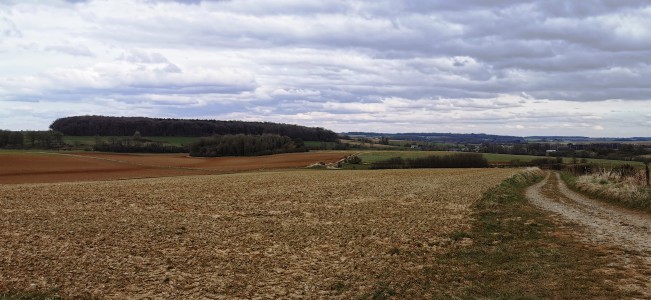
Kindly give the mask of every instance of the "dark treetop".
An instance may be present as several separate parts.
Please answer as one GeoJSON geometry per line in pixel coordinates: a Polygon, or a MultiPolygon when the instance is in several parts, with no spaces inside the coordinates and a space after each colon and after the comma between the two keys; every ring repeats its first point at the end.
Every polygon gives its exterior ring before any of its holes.
{"type": "Polygon", "coordinates": [[[276,134],[294,139],[298,138],[307,141],[336,141],[338,136],[333,131],[317,127],[308,127],[296,125],[265,122],[228,121],[212,120],[184,119],[172,119],[137,117],[78,116],[59,118],[49,128],[70,136],[132,136],[137,130],[143,136],[181,136],[196,137],[231,134],[259,135],[266,134],[276,134]]]}

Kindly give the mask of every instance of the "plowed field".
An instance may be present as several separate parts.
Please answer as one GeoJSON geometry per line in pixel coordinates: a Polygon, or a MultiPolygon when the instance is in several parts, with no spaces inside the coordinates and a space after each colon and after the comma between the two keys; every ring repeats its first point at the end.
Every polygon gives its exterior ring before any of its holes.
{"type": "Polygon", "coordinates": [[[107,180],[206,174],[219,174],[246,171],[270,169],[301,168],[317,162],[334,162],[346,156],[346,153],[328,152],[293,153],[268,156],[247,157],[194,158],[179,154],[131,154],[79,153],[38,153],[28,152],[4,153],[0,152],[0,184],[7,183],[39,183],[107,180]]]}
{"type": "Polygon", "coordinates": [[[506,169],[439,169],[433,170],[326,171],[299,171],[230,174],[215,176],[192,176],[95,182],[0,185],[0,290],[53,291],[65,296],[94,296],[118,299],[151,297],[171,299],[206,298],[269,298],[369,298],[397,291],[409,298],[424,298],[431,283],[423,278],[424,270],[437,258],[436,254],[464,244],[449,239],[450,233],[469,227],[471,207],[488,188],[497,184],[514,172],[506,169]]]}

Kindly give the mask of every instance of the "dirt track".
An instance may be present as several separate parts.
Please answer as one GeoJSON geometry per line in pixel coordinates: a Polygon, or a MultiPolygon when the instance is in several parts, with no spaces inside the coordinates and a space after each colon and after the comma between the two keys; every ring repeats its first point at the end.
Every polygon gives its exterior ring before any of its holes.
{"type": "Polygon", "coordinates": [[[613,257],[613,264],[604,267],[606,273],[608,268],[626,270],[629,275],[617,284],[622,288],[640,291],[651,300],[651,215],[618,207],[588,198],[569,189],[561,179],[559,173],[553,173],[541,182],[527,189],[527,196],[533,204],[540,208],[554,213],[561,218],[577,224],[583,229],[579,232],[574,233],[587,242],[602,247],[613,257]]]}

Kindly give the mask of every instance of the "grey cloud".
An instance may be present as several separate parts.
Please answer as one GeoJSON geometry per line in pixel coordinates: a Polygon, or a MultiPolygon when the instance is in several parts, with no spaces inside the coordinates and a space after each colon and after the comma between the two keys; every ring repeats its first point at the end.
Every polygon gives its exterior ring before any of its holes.
{"type": "Polygon", "coordinates": [[[110,90],[112,92],[118,94],[166,94],[194,94],[198,95],[205,94],[236,94],[251,90],[251,86],[217,85],[219,84],[192,84],[184,85],[176,84],[178,85],[170,84],[163,85],[153,84],[134,84],[124,88],[110,90]]]}
{"type": "Polygon", "coordinates": [[[74,56],[84,56],[91,57],[95,56],[86,46],[80,45],[76,46],[70,45],[58,45],[56,46],[49,46],[45,48],[45,50],[50,51],[52,51],[62,53],[74,56]]]}
{"type": "MultiPolygon", "coordinates": [[[[147,1],[156,2],[174,2],[184,4],[192,5],[196,5],[202,3],[202,0],[149,0],[147,1]]],[[[214,1],[218,1],[216,0],[211,0],[214,1]]],[[[211,1],[209,0],[210,1],[205,1],[207,2],[211,1]]]]}
{"type": "MultiPolygon", "coordinates": [[[[37,97],[50,92],[50,85],[63,87],[52,97],[80,99],[100,94],[113,96],[121,103],[166,106],[203,105],[209,113],[238,116],[292,117],[303,122],[331,122],[349,116],[360,124],[380,124],[376,121],[404,122],[413,116],[413,124],[498,124],[513,117],[533,125],[546,116],[525,114],[521,111],[529,107],[543,107],[536,99],[574,103],[593,102],[583,106],[600,105],[607,99],[620,99],[631,102],[651,100],[648,79],[651,75],[651,11],[649,1],[615,0],[564,1],[560,0],[520,0],[346,1],[284,0],[270,2],[249,0],[221,1],[136,0],[120,2],[89,0],[80,5],[51,2],[37,4],[51,7],[54,19],[58,12],[74,12],[65,15],[80,20],[58,20],[52,28],[53,39],[78,39],[92,41],[93,56],[84,57],[90,63],[79,70],[64,70],[56,75],[65,79],[42,83],[46,71],[26,76],[1,75],[0,90],[5,98],[24,90],[21,96],[37,97]],[[523,95],[519,101],[500,102],[505,96],[523,95]]],[[[27,20],[17,10],[0,18],[0,23],[19,24],[24,36],[39,36],[27,20]]],[[[50,46],[48,50],[79,56],[88,53],[70,46],[50,46]]],[[[591,123],[573,115],[553,120],[575,124],[577,128],[591,123]]],[[[39,40],[30,39],[21,45],[40,45],[35,49],[44,49],[39,40]]],[[[32,48],[16,46],[13,52],[32,53],[32,48]]],[[[9,11],[16,5],[30,6],[15,1],[2,7],[9,11]]],[[[556,116],[563,108],[548,113],[556,116]]]]}
{"type": "Polygon", "coordinates": [[[182,71],[179,67],[171,63],[168,63],[166,66],[161,69],[163,71],[169,73],[181,73],[182,71]]]}
{"type": "Polygon", "coordinates": [[[0,37],[17,37],[19,38],[23,36],[21,31],[17,28],[14,22],[5,17],[1,17],[0,20],[0,37]]]}
{"type": "Polygon", "coordinates": [[[147,64],[152,63],[169,63],[168,59],[159,53],[153,52],[148,52],[134,49],[122,54],[118,59],[134,63],[143,63],[147,64]]]}

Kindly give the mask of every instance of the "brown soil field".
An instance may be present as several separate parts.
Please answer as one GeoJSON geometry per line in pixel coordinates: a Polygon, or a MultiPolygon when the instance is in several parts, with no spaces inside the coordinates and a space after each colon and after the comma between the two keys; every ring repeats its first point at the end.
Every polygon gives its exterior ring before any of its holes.
{"type": "Polygon", "coordinates": [[[101,153],[75,153],[81,156],[150,166],[184,168],[201,169],[223,171],[241,171],[267,169],[292,168],[303,167],[322,161],[327,162],[334,162],[345,157],[348,153],[338,152],[308,152],[304,153],[290,153],[264,156],[242,157],[219,157],[213,158],[191,157],[184,154],[123,154],[101,153]]]}
{"type": "Polygon", "coordinates": [[[327,162],[334,162],[346,156],[346,153],[334,152],[316,152],[283,154],[267,156],[251,157],[194,158],[179,154],[117,154],[81,152],[77,153],[47,153],[21,152],[4,153],[0,152],[0,184],[64,182],[109,180],[207,174],[218,174],[247,171],[275,169],[300,168],[322,161],[327,162]]]}
{"type": "Polygon", "coordinates": [[[65,297],[83,296],[115,299],[138,298],[281,299],[300,298],[320,298],[333,299],[370,298],[396,291],[408,298],[419,299],[428,297],[428,287],[437,284],[424,278],[424,269],[435,262],[438,253],[463,246],[464,239],[457,241],[450,238],[452,233],[470,228],[471,207],[489,187],[494,186],[515,171],[506,169],[432,169],[426,170],[322,171],[315,170],[176,177],[93,182],[0,185],[0,291],[53,291],[65,297]]]}

